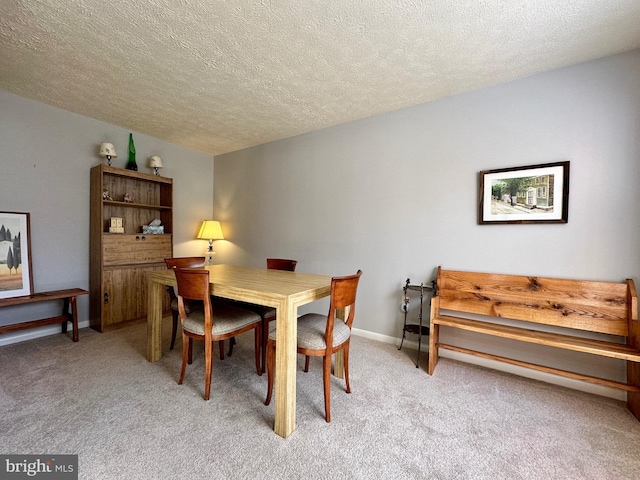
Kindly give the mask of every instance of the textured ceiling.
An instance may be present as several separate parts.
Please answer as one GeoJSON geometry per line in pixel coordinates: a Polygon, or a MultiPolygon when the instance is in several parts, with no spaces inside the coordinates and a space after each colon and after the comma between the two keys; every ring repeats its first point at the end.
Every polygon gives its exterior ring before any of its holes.
{"type": "Polygon", "coordinates": [[[0,89],[212,155],[224,153],[506,81],[640,47],[640,0],[368,0],[364,1],[322,0],[255,1],[239,0],[4,0],[0,1],[0,89]]]}

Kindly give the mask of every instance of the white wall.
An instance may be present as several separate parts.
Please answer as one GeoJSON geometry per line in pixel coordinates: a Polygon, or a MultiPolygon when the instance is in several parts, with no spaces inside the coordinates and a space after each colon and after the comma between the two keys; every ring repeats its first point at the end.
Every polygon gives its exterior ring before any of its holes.
{"type": "MultiPolygon", "coordinates": [[[[385,336],[401,337],[400,288],[407,276],[415,283],[430,281],[438,264],[451,269],[618,281],[640,277],[640,51],[636,51],[567,68],[221,156],[215,157],[214,216],[222,220],[227,240],[216,244],[219,253],[216,261],[260,266],[269,255],[299,259],[298,270],[341,276],[363,269],[355,327],[385,336]],[[479,170],[555,162],[570,160],[569,224],[531,225],[477,225],[479,170]]],[[[523,357],[555,359],[557,364],[575,363],[579,368],[619,378],[625,373],[620,363],[592,362],[592,358],[542,351],[526,346],[523,357]]],[[[474,341],[454,332],[448,337],[470,346],[474,341]]],[[[511,351],[514,347],[490,340],[497,350],[511,351]]],[[[313,305],[313,309],[324,310],[326,306],[313,305]]]]}
{"type": "MultiPolygon", "coordinates": [[[[76,287],[89,289],[89,206],[90,168],[103,162],[97,154],[99,144],[107,140],[113,143],[119,156],[112,161],[114,166],[123,168],[127,161],[129,130],[108,124],[0,91],[0,211],[30,212],[31,221],[32,268],[35,292],[76,287]]],[[[164,166],[161,175],[174,178],[174,255],[203,254],[206,245],[195,238],[199,224],[203,219],[211,217],[213,198],[213,157],[188,150],[132,131],[134,137],[139,171],[152,173],[146,166],[147,157],[156,154],[162,157],[164,166]]],[[[52,302],[41,304],[0,309],[0,326],[53,315],[61,307],[52,302]]],[[[0,336],[0,344],[50,331],[58,331],[58,326],[0,336]]],[[[78,298],[79,321],[88,326],[89,295],[78,298]]]]}

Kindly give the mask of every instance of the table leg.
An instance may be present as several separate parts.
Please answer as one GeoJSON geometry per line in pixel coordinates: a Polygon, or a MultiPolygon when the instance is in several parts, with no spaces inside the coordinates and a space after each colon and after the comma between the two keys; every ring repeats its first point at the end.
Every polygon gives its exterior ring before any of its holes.
{"type": "Polygon", "coordinates": [[[148,292],[147,315],[147,361],[154,362],[162,359],[162,306],[163,296],[165,289],[165,285],[148,278],[148,292]]]}
{"type": "Polygon", "coordinates": [[[286,438],[295,430],[296,410],[296,376],[297,354],[297,308],[291,301],[287,300],[280,305],[276,307],[276,329],[277,333],[276,344],[275,398],[275,415],[274,430],[276,434],[286,438]]]}

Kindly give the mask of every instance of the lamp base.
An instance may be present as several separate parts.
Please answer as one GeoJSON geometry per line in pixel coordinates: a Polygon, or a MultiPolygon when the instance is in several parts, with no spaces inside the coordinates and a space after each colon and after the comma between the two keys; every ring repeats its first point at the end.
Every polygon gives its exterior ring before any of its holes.
{"type": "Polygon", "coordinates": [[[212,265],[213,263],[213,255],[215,255],[215,253],[213,249],[213,240],[210,239],[209,241],[209,245],[206,253],[208,265],[212,265]]]}

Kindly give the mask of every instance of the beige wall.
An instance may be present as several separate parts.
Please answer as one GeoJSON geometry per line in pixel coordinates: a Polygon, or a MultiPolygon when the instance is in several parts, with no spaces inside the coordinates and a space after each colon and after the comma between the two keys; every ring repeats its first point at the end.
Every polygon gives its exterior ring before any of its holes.
{"type": "MultiPolygon", "coordinates": [[[[640,280],[640,51],[631,52],[315,132],[215,158],[214,215],[222,220],[228,240],[217,244],[218,261],[262,266],[267,255],[298,258],[300,271],[341,275],[363,270],[355,327],[385,338],[401,336],[402,319],[400,311],[401,286],[407,277],[418,283],[432,280],[437,265],[454,269],[621,281],[628,277],[640,280]],[[535,225],[477,225],[478,174],[480,170],[563,161],[571,161],[569,224],[535,225]]],[[[625,370],[618,364],[563,354],[525,347],[523,355],[535,361],[549,357],[561,366],[570,363],[594,373],[601,371],[618,379],[625,370]]],[[[491,340],[491,347],[509,353],[514,347],[491,340]]],[[[457,340],[469,345],[475,341],[456,334],[457,340]]],[[[325,305],[314,305],[313,309],[324,310],[325,305]]]]}

